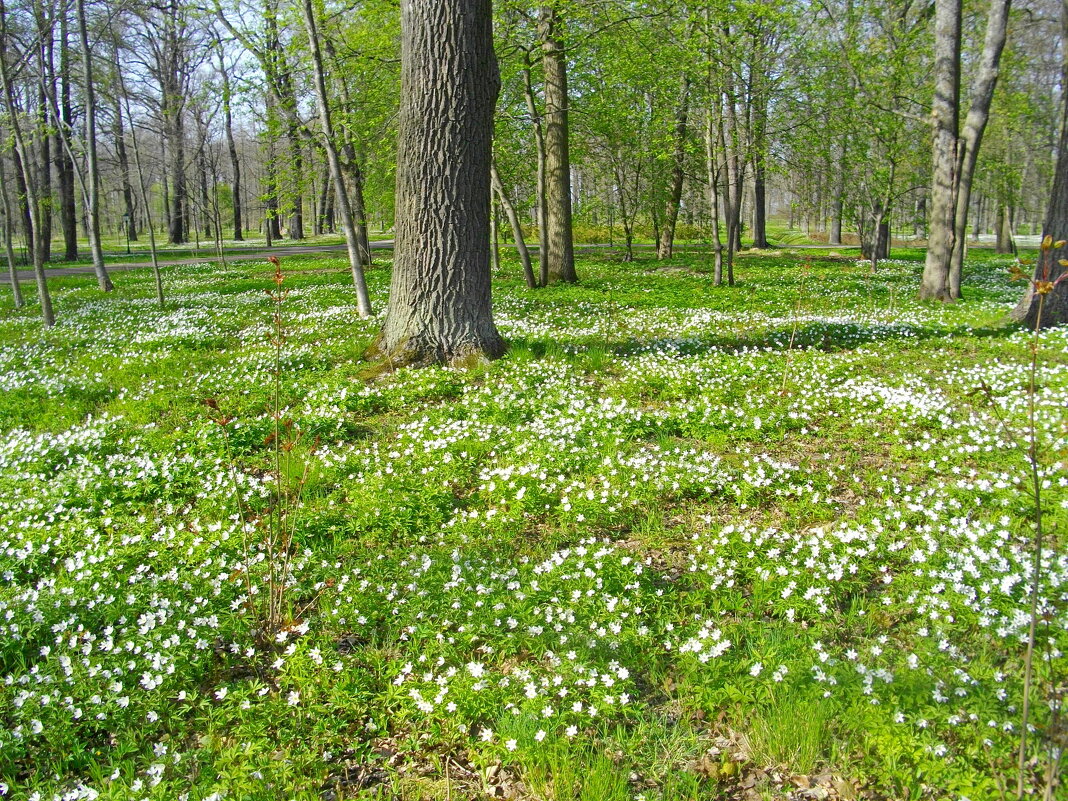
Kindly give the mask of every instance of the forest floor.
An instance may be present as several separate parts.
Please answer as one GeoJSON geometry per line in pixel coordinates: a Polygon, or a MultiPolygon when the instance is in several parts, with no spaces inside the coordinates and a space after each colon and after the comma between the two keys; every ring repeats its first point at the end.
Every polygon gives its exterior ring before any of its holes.
{"type": "MultiPolygon", "coordinates": [[[[1064,747],[1065,729],[1054,714],[1068,656],[1068,557],[1065,553],[1068,329],[1042,334],[1034,394],[1029,391],[1030,334],[1002,323],[1023,288],[1008,281],[1006,258],[975,252],[967,268],[964,303],[931,307],[915,302],[922,255],[904,250],[874,275],[849,257],[762,255],[739,260],[736,287],[713,287],[705,253],[625,264],[607,250],[582,256],[579,284],[527,292],[511,253],[495,279],[495,318],[512,347],[503,359],[467,370],[436,368],[375,375],[361,359],[382,321],[358,319],[346,261],[331,254],[284,255],[284,299],[275,308],[271,267],[261,260],[166,267],[167,306],[157,306],[150,272],[126,272],[106,297],[85,274],[52,280],[58,325],[42,331],[37,312],[0,299],[0,792],[17,799],[479,799],[681,801],[703,799],[993,799],[1014,788],[1033,552],[1025,450],[1029,402],[1034,399],[1047,531],[1028,787],[1040,793],[1045,750],[1064,747]]],[[[375,310],[385,308],[390,266],[384,258],[367,273],[375,310]]]]}

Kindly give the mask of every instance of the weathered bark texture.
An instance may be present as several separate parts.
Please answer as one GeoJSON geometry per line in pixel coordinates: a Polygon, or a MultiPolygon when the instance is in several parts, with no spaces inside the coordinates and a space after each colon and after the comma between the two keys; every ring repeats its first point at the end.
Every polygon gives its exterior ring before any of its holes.
{"type": "Polygon", "coordinates": [[[354,223],[352,209],[337,150],[324,70],[322,53],[319,44],[318,26],[311,0],[303,0],[302,7],[305,24],[308,33],[314,73],[314,82],[324,140],[323,144],[328,162],[340,219],[345,236],[350,266],[356,290],[358,311],[361,317],[371,316],[371,309],[364,271],[364,250],[361,246],[354,223]]]}
{"type": "MultiPolygon", "coordinates": [[[[1062,115],[1058,159],[1043,233],[1055,242],[1068,239],[1068,95],[1062,98],[1062,115]]],[[[1068,323],[1068,278],[1046,295],[1042,304],[1041,323],[1042,328],[1068,323]]],[[[1040,254],[1035,271],[1034,279],[1055,282],[1066,273],[1068,269],[1059,264],[1060,260],[1068,260],[1068,247],[1064,247],[1040,254]]],[[[1010,316],[1014,320],[1034,329],[1038,322],[1039,298],[1034,291],[1034,287],[1029,285],[1022,299],[1010,316]]],[[[1068,0],[1064,0],[1062,8],[1062,39],[1068,45],[1068,0]]],[[[1064,75],[1068,80],[1068,47],[1064,53],[1064,75]]]]}
{"type": "Polygon", "coordinates": [[[933,143],[932,183],[928,246],[919,296],[921,300],[934,300],[946,302],[952,300],[949,282],[955,220],[957,149],[959,116],[961,29],[961,0],[935,0],[935,36],[934,97],[932,109],[933,143]]]}
{"type": "Polygon", "coordinates": [[[382,334],[368,356],[384,358],[393,364],[466,363],[471,359],[501,356],[506,346],[493,323],[491,309],[489,230],[491,153],[494,109],[501,82],[492,46],[492,0],[403,0],[401,7],[402,79],[397,170],[395,254],[390,299],[382,334]]]}
{"type": "Polygon", "coordinates": [[[574,261],[569,133],[569,103],[566,56],[559,32],[560,18],[555,6],[544,6],[539,9],[538,28],[545,79],[545,140],[546,162],[548,270],[550,278],[573,283],[577,278],[574,261]]]}

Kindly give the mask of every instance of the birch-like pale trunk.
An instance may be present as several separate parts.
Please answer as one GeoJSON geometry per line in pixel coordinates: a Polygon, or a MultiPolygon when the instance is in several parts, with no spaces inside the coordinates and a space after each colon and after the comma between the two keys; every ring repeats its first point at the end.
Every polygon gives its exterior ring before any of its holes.
{"type": "Polygon", "coordinates": [[[491,180],[492,190],[496,194],[510,225],[521,262],[525,281],[529,289],[534,289],[538,287],[537,279],[533,271],[529,250],[526,244],[518,214],[515,207],[504,188],[495,161],[491,165],[491,180]]]}
{"type": "Polygon", "coordinates": [[[361,246],[354,222],[352,210],[335,142],[335,136],[325,78],[317,25],[312,0],[301,0],[305,25],[309,38],[314,76],[314,83],[319,109],[319,116],[324,138],[324,148],[327,158],[335,191],[335,198],[342,227],[345,235],[349,261],[357,296],[357,308],[361,317],[369,317],[372,312],[364,273],[361,246]]]}

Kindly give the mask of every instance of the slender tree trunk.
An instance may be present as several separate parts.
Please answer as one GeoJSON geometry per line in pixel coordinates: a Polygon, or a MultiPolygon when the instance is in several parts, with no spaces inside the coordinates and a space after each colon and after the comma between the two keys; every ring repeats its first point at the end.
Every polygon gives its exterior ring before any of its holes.
{"type": "MultiPolygon", "coordinates": [[[[372,264],[373,260],[370,246],[369,227],[365,195],[365,178],[359,156],[351,136],[344,136],[341,153],[343,157],[342,166],[349,183],[351,205],[362,259],[365,266],[372,264]]],[[[334,66],[334,72],[337,76],[337,84],[345,110],[351,111],[354,107],[348,84],[345,79],[345,74],[336,52],[333,42],[329,37],[324,37],[325,49],[334,66]]],[[[334,214],[331,210],[331,221],[334,214]]]]}
{"type": "Polygon", "coordinates": [[[954,300],[961,298],[961,284],[964,258],[966,251],[966,233],[972,185],[978,156],[999,74],[1000,59],[1006,42],[1011,0],[991,0],[987,18],[987,26],[983,51],[980,61],[979,72],[975,79],[969,110],[958,142],[954,230],[949,279],[949,297],[954,300]]]}
{"type": "Polygon", "coordinates": [[[264,217],[264,228],[267,245],[271,246],[274,241],[281,238],[280,223],[276,140],[277,112],[277,103],[269,92],[266,99],[267,122],[265,135],[266,139],[266,160],[263,177],[264,217]]]}
{"type": "Polygon", "coordinates": [[[136,208],[133,189],[130,178],[130,167],[129,158],[126,146],[123,116],[120,101],[116,95],[114,107],[113,133],[120,175],[125,216],[125,231],[130,241],[138,241],[138,227],[136,217],[136,208]]]}
{"type": "Polygon", "coordinates": [[[997,209],[995,227],[996,228],[995,235],[996,238],[995,253],[1003,255],[1015,253],[1016,249],[1014,243],[1008,213],[1004,202],[998,202],[997,209]]]}
{"type": "Polygon", "coordinates": [[[574,259],[573,242],[570,149],[569,140],[569,103],[566,55],[559,33],[560,17],[554,5],[539,7],[538,32],[541,45],[543,69],[545,76],[545,135],[547,198],[548,267],[550,277],[565,282],[577,282],[574,259]]]}
{"type": "MultiPolygon", "coordinates": [[[[46,263],[52,260],[52,215],[51,210],[53,206],[51,172],[51,138],[46,134],[39,137],[40,156],[36,163],[38,170],[38,184],[43,210],[41,221],[41,235],[36,245],[41,251],[41,260],[46,263]]],[[[47,130],[47,91],[42,87],[39,96],[39,122],[42,131],[47,130]]],[[[42,45],[42,50],[46,51],[42,72],[43,77],[49,73],[47,62],[50,58],[51,47],[42,45]]],[[[51,38],[49,31],[49,46],[51,38]]]]}
{"type": "Polygon", "coordinates": [[[549,279],[549,255],[547,211],[546,172],[546,149],[542,116],[538,110],[532,85],[530,55],[528,51],[523,72],[524,82],[524,94],[534,133],[537,160],[536,169],[536,221],[538,229],[539,249],[539,280],[541,286],[547,286],[549,279]]]}
{"type": "Polygon", "coordinates": [[[364,262],[357,233],[353,220],[353,215],[335,141],[335,136],[325,78],[317,24],[312,0],[301,0],[305,25],[309,38],[314,74],[314,83],[319,109],[319,116],[324,139],[323,144],[335,190],[335,198],[345,236],[351,271],[356,291],[358,311],[361,317],[369,317],[372,312],[363,268],[364,262]]]}
{"type": "Polygon", "coordinates": [[[232,120],[232,89],[228,70],[224,62],[220,42],[219,45],[219,72],[222,82],[222,93],[221,97],[225,135],[230,163],[232,180],[231,184],[233,215],[233,241],[243,241],[242,192],[241,165],[233,133],[232,120]]]}
{"type": "Polygon", "coordinates": [[[754,248],[766,249],[770,246],[767,237],[766,212],[767,207],[766,190],[766,179],[767,139],[766,135],[767,119],[767,99],[761,95],[753,99],[753,142],[754,146],[753,161],[753,226],[754,248]]]}
{"type": "MultiPolygon", "coordinates": [[[[7,64],[10,35],[8,30],[6,2],[0,0],[0,87],[10,122],[15,151],[18,156],[16,163],[22,174],[29,211],[29,239],[35,242],[40,235],[41,206],[35,183],[35,177],[26,139],[23,133],[7,64]]],[[[31,247],[34,273],[41,307],[43,323],[46,328],[53,327],[55,318],[40,249],[31,247]]]]}
{"type": "MultiPolygon", "coordinates": [[[[79,258],[74,168],[69,155],[62,144],[61,135],[57,129],[54,138],[58,183],[60,197],[59,204],[60,218],[64,241],[64,258],[68,261],[75,261],[79,258]]],[[[59,22],[59,58],[60,124],[67,130],[71,130],[74,122],[73,106],[71,95],[71,82],[68,23],[69,15],[69,0],[61,0],[57,10],[59,22]]]]}
{"type": "Polygon", "coordinates": [[[935,0],[935,59],[934,72],[935,88],[932,112],[933,134],[933,160],[929,241],[919,295],[921,300],[951,301],[950,273],[956,217],[959,109],[960,101],[961,0],[935,0]]]}
{"type": "Polygon", "coordinates": [[[474,359],[500,356],[506,347],[492,320],[489,254],[490,171],[494,108],[501,83],[492,44],[492,0],[406,0],[401,6],[402,83],[397,166],[397,215],[395,257],[389,305],[382,334],[373,352],[396,364],[452,363],[462,365],[474,359]]]}
{"type": "Polygon", "coordinates": [[[723,276],[723,244],[720,231],[719,170],[716,153],[716,146],[715,122],[712,110],[708,108],[705,132],[706,161],[709,202],[711,210],[711,223],[714,259],[713,274],[713,281],[715,286],[722,286],[723,276]]]}
{"type": "Polygon", "coordinates": [[[681,203],[684,185],[686,152],[691,82],[689,76],[683,76],[675,118],[674,145],[670,191],[662,230],[658,242],[657,257],[661,260],[671,259],[673,255],[675,234],[681,203]]]}
{"type": "Polygon", "coordinates": [[[721,138],[725,160],[727,177],[725,190],[726,200],[725,206],[727,229],[727,282],[729,286],[734,286],[734,256],[740,245],[740,224],[742,197],[742,184],[743,178],[740,165],[738,135],[738,123],[733,97],[729,93],[724,97],[726,113],[722,117],[721,138]]]}
{"type": "Polygon", "coordinates": [[[152,267],[158,303],[162,309],[165,304],[164,288],[158,258],[157,243],[152,210],[150,203],[136,130],[130,110],[130,104],[124,77],[120,71],[115,75],[122,101],[125,106],[130,127],[130,135],[138,181],[139,192],[145,216],[146,227],[149,239],[152,267]]]}
{"type": "Polygon", "coordinates": [[[13,245],[13,211],[7,184],[4,159],[0,155],[0,199],[2,199],[4,218],[4,237],[5,251],[8,265],[9,279],[12,289],[15,308],[22,308],[25,304],[19,280],[13,245]]]}
{"type": "Polygon", "coordinates": [[[524,278],[529,289],[534,289],[538,287],[538,283],[532,268],[531,258],[523,234],[522,227],[515,207],[505,191],[495,162],[491,162],[491,178],[492,188],[498,198],[508,220],[522,265],[524,278]]]}
{"type": "Polygon", "coordinates": [[[327,209],[332,193],[332,184],[330,174],[330,169],[324,154],[324,170],[321,179],[320,192],[318,201],[316,205],[316,211],[313,230],[313,233],[318,236],[323,234],[328,230],[326,226],[326,217],[327,209]]]}

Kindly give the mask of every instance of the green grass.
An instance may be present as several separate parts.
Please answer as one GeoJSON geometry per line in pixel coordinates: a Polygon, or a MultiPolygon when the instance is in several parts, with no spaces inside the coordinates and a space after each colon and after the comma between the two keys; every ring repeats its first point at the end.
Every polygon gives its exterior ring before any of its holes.
{"type": "MultiPolygon", "coordinates": [[[[362,355],[382,322],[359,319],[345,261],[316,255],[286,257],[281,396],[274,400],[269,264],[253,262],[166,268],[167,307],[157,307],[148,271],[116,274],[117,292],[101,296],[91,275],[52,278],[59,325],[44,332],[34,310],[0,299],[0,777],[14,799],[91,789],[103,798],[474,799],[508,793],[523,799],[717,799],[753,792],[784,799],[802,777],[858,783],[879,799],[993,798],[1014,764],[1027,600],[1031,515],[1018,443],[1026,419],[1029,336],[1003,323],[1021,288],[1006,281],[1006,259],[973,251],[962,304],[934,307],[915,302],[922,254],[901,250],[878,272],[820,250],[739,257],[736,287],[713,287],[708,253],[694,250],[667,264],[600,251],[581,256],[579,284],[527,292],[510,253],[494,283],[496,320],[512,346],[505,358],[471,371],[430,368],[369,377],[362,355]],[[249,586],[263,596],[271,564],[262,523],[272,510],[275,406],[305,437],[282,474],[290,486],[311,466],[300,500],[292,503],[290,626],[282,641],[264,644],[249,586]],[[205,399],[231,419],[225,437],[205,399]]],[[[1052,541],[1044,587],[1049,622],[1040,635],[1054,657],[1038,666],[1042,694],[1063,673],[1066,630],[1065,482],[1054,467],[1064,451],[1068,340],[1058,329],[1043,335],[1037,397],[1052,541]]],[[[386,307],[390,261],[383,257],[367,274],[375,309],[386,307]]],[[[1048,704],[1038,703],[1036,755],[1051,722],[1048,704]]]]}

